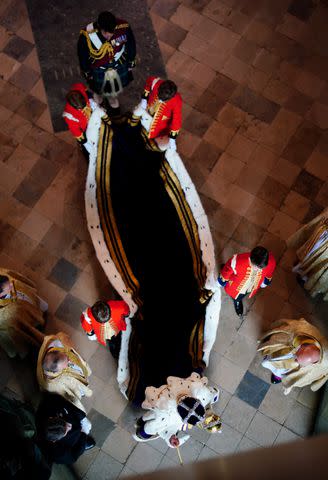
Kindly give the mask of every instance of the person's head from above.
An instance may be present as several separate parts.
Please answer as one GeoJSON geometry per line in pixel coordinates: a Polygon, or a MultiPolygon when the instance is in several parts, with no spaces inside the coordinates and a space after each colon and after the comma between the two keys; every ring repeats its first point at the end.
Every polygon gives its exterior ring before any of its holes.
{"type": "Polygon", "coordinates": [[[109,40],[112,38],[116,25],[116,19],[114,15],[110,12],[106,11],[100,13],[97,20],[97,26],[100,31],[101,35],[107,40],[109,40]]]}
{"type": "Polygon", "coordinates": [[[158,89],[158,98],[163,101],[167,101],[174,97],[176,95],[177,91],[177,87],[175,83],[173,81],[169,80],[164,80],[160,85],[158,89]]]}
{"type": "Polygon", "coordinates": [[[87,102],[85,98],[81,92],[77,90],[72,90],[67,94],[66,98],[67,102],[74,108],[81,110],[87,105],[87,102]]]}
{"type": "Polygon", "coordinates": [[[316,345],[312,344],[304,344],[299,347],[299,348],[296,353],[296,357],[297,361],[301,367],[316,363],[320,360],[320,350],[316,345]]]}
{"type": "Polygon", "coordinates": [[[0,275],[0,298],[3,297],[4,297],[11,292],[11,289],[12,285],[9,279],[9,277],[2,275],[0,275]]]}
{"type": "Polygon", "coordinates": [[[43,361],[42,365],[45,372],[58,373],[60,372],[68,366],[69,359],[68,359],[67,355],[62,352],[50,349],[46,354],[43,361]]]}
{"type": "Polygon", "coordinates": [[[265,268],[268,264],[269,257],[269,253],[267,249],[262,246],[256,246],[251,252],[250,256],[250,260],[253,266],[257,267],[257,268],[261,269],[265,268]]]}
{"type": "Polygon", "coordinates": [[[45,439],[50,442],[55,442],[59,441],[64,438],[67,434],[72,428],[72,424],[66,422],[63,418],[59,417],[49,417],[46,422],[44,426],[44,431],[45,439]]]}
{"type": "Polygon", "coordinates": [[[102,301],[97,301],[91,308],[91,310],[92,314],[96,321],[100,323],[105,323],[110,320],[111,316],[111,311],[109,306],[106,302],[102,301]]]}

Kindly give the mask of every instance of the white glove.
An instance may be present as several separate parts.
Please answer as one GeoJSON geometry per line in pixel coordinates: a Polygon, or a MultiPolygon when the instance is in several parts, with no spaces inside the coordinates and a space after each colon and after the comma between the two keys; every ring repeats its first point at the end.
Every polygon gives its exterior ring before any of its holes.
{"type": "Polygon", "coordinates": [[[92,147],[93,146],[91,142],[88,141],[83,144],[83,145],[85,149],[86,149],[89,154],[91,153],[92,147]]]}
{"type": "Polygon", "coordinates": [[[87,435],[90,433],[92,425],[90,421],[89,421],[87,417],[84,417],[81,421],[80,423],[81,427],[81,431],[87,435]]]}
{"type": "Polygon", "coordinates": [[[88,339],[92,341],[96,341],[97,339],[97,338],[96,334],[91,334],[93,335],[87,335],[88,339]]]}
{"type": "Polygon", "coordinates": [[[174,151],[178,150],[177,149],[176,144],[176,140],[172,138],[169,138],[169,143],[168,148],[174,151]]]}
{"type": "Polygon", "coordinates": [[[144,112],[146,111],[147,105],[147,101],[146,99],[142,99],[140,103],[136,106],[133,112],[133,115],[137,117],[141,117],[144,112]]]}
{"type": "Polygon", "coordinates": [[[260,286],[260,288],[266,288],[268,285],[263,282],[260,286]]]}

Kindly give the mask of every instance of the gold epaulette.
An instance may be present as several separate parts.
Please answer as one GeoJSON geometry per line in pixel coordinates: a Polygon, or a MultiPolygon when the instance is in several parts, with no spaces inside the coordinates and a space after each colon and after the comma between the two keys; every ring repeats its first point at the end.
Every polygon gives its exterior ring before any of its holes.
{"type": "Polygon", "coordinates": [[[128,28],[129,26],[129,24],[127,23],[121,23],[123,24],[116,25],[115,29],[128,28]]]}

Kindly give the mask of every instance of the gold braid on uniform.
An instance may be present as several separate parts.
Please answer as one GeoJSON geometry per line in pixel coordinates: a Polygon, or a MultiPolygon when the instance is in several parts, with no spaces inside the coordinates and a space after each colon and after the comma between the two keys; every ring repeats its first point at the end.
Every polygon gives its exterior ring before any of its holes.
{"type": "Polygon", "coordinates": [[[114,55],[114,51],[112,46],[110,42],[107,42],[107,41],[103,43],[99,50],[95,49],[93,46],[89,36],[88,32],[84,30],[81,30],[80,33],[86,37],[88,47],[90,55],[93,59],[97,60],[101,59],[107,54],[114,55]]]}

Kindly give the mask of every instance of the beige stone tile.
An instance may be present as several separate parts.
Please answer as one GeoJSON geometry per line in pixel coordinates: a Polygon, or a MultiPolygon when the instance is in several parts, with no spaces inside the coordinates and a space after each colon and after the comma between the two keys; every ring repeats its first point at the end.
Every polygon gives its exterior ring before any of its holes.
{"type": "Polygon", "coordinates": [[[209,18],[204,16],[200,16],[202,17],[195,23],[193,25],[189,31],[192,34],[207,42],[212,43],[216,40],[217,32],[219,27],[217,23],[209,18]]]}
{"type": "Polygon", "coordinates": [[[36,121],[36,125],[50,133],[54,133],[54,132],[50,116],[49,111],[50,110],[46,109],[39,118],[37,122],[36,121]]]}
{"type": "Polygon", "coordinates": [[[245,164],[242,161],[228,153],[224,152],[220,157],[212,171],[211,175],[214,175],[220,177],[229,182],[233,183],[239,175],[245,164]]]}
{"type": "Polygon", "coordinates": [[[242,217],[228,208],[219,208],[216,212],[213,219],[213,225],[216,230],[221,233],[227,236],[231,236],[233,232],[236,229],[242,217]]]}
{"type": "Polygon", "coordinates": [[[268,231],[266,231],[260,241],[260,244],[264,246],[268,249],[273,253],[277,263],[285,251],[286,249],[286,242],[277,236],[272,233],[268,231]]]}
{"type": "Polygon", "coordinates": [[[295,400],[291,397],[287,396],[283,393],[282,389],[278,389],[276,385],[272,385],[269,389],[262,402],[259,408],[259,411],[268,417],[269,417],[282,425],[284,423],[291,410],[294,406],[295,400]]]}
{"type": "Polygon", "coordinates": [[[4,107],[5,106],[0,105],[0,125],[6,122],[12,114],[12,111],[4,107]]]}
{"type": "Polygon", "coordinates": [[[16,171],[16,174],[24,176],[28,173],[35,164],[39,158],[39,155],[31,151],[31,150],[20,144],[14,151],[12,155],[6,160],[6,164],[11,168],[16,171]]]}
{"type": "Polygon", "coordinates": [[[0,188],[7,192],[8,193],[13,193],[21,182],[22,180],[22,176],[17,175],[17,172],[3,163],[1,164],[0,187],[0,188]]]}
{"type": "Polygon", "coordinates": [[[64,201],[63,196],[58,193],[55,189],[48,189],[44,193],[36,204],[34,208],[40,213],[51,220],[59,225],[63,225],[64,211],[64,201]]]}
{"type": "Polygon", "coordinates": [[[259,412],[257,412],[254,417],[246,433],[247,437],[251,439],[259,444],[263,446],[269,446],[273,444],[277,437],[281,429],[281,425],[275,421],[271,419],[259,412]]]}
{"type": "Polygon", "coordinates": [[[160,32],[163,27],[168,24],[168,21],[159,15],[158,15],[152,11],[151,10],[150,15],[153,25],[154,29],[157,35],[158,36],[160,32]]]}
{"type": "Polygon", "coordinates": [[[15,60],[4,53],[0,52],[0,73],[2,79],[7,80],[20,68],[20,63],[15,60]]]}
{"type": "Polygon", "coordinates": [[[299,76],[295,79],[294,83],[294,87],[302,93],[314,99],[319,97],[325,86],[327,83],[314,75],[304,70],[302,70],[299,76]]]}
{"type": "Polygon", "coordinates": [[[304,318],[308,313],[312,313],[314,309],[313,301],[307,292],[300,285],[296,284],[295,288],[290,296],[289,301],[291,305],[291,309],[296,312],[296,317],[299,317],[299,313],[304,318]]]}
{"type": "Polygon", "coordinates": [[[18,142],[21,142],[22,140],[32,128],[32,124],[28,121],[23,118],[19,115],[13,114],[8,120],[2,127],[2,131],[18,142]]]}
{"type": "Polygon", "coordinates": [[[308,433],[313,425],[314,417],[314,412],[310,409],[300,404],[296,404],[290,413],[284,425],[293,432],[298,435],[305,437],[308,433]]]}
{"type": "Polygon", "coordinates": [[[257,143],[258,143],[259,139],[269,127],[267,123],[263,122],[255,117],[249,116],[249,121],[240,127],[240,129],[239,133],[240,133],[251,140],[257,143]]]}
{"type": "Polygon", "coordinates": [[[251,67],[247,64],[238,59],[238,58],[231,55],[228,58],[220,72],[237,82],[242,84],[245,81],[249,74],[251,67]]]}
{"type": "Polygon", "coordinates": [[[89,305],[93,305],[99,298],[99,285],[95,280],[93,276],[84,271],[80,273],[78,278],[71,290],[70,293],[75,296],[82,300],[89,305]]]}
{"type": "Polygon", "coordinates": [[[257,344],[255,339],[252,339],[239,333],[234,337],[233,343],[229,347],[224,354],[224,356],[235,364],[243,368],[248,368],[254,357],[256,353],[257,344]]]}
{"type": "Polygon", "coordinates": [[[234,395],[230,400],[222,415],[223,424],[227,424],[243,434],[247,429],[256,412],[256,409],[246,403],[234,395]]]}
{"type": "Polygon", "coordinates": [[[306,118],[314,123],[323,129],[327,129],[328,127],[328,106],[318,102],[315,102],[306,116],[306,118]]]}
{"type": "Polygon", "coordinates": [[[228,208],[239,214],[244,215],[252,202],[253,202],[255,197],[241,188],[237,185],[232,185],[232,186],[228,194],[223,201],[223,205],[228,208]]]}
{"type": "Polygon", "coordinates": [[[248,439],[245,435],[240,442],[236,450],[236,453],[252,450],[253,450],[260,447],[259,446],[255,441],[248,439]]]}
{"type": "Polygon", "coordinates": [[[271,290],[284,299],[287,300],[295,288],[296,280],[295,275],[291,271],[287,271],[283,269],[278,265],[275,270],[271,285],[270,286],[270,290],[271,290]]]}
{"type": "Polygon", "coordinates": [[[0,49],[2,50],[6,45],[10,37],[10,35],[9,33],[4,27],[0,26],[0,49]]]}
{"type": "Polygon", "coordinates": [[[177,139],[177,147],[180,155],[184,157],[190,158],[193,154],[199,145],[201,141],[201,138],[195,135],[194,135],[188,131],[182,129],[177,139]]]}
{"type": "Polygon", "coordinates": [[[249,122],[250,115],[230,103],[226,103],[224,107],[220,111],[217,117],[218,121],[227,127],[236,130],[244,124],[249,122]]]}
{"type": "Polygon", "coordinates": [[[208,377],[212,380],[233,395],[246,371],[246,367],[244,368],[240,367],[221,355],[217,355],[215,359],[215,363],[211,362],[209,367],[207,371],[208,373],[208,377]]]}
{"type": "Polygon", "coordinates": [[[36,48],[34,48],[24,61],[23,63],[28,67],[32,68],[34,70],[39,73],[41,73],[40,65],[38,56],[36,48]]]}
{"type": "Polygon", "coordinates": [[[34,44],[35,43],[33,34],[30,21],[31,20],[27,20],[22,26],[19,30],[17,30],[16,34],[20,37],[29,42],[34,44]]]}
{"type": "Polygon", "coordinates": [[[266,331],[270,324],[280,318],[280,313],[284,305],[284,300],[281,296],[276,294],[270,287],[270,285],[259,292],[255,298],[255,301],[251,308],[252,315],[257,315],[261,320],[261,330],[266,331]]]}
{"type": "Polygon", "coordinates": [[[292,88],[281,81],[275,78],[270,78],[269,82],[262,92],[265,97],[274,102],[280,105],[284,105],[291,96],[293,91],[292,88]]]}
{"type": "Polygon", "coordinates": [[[274,443],[276,445],[283,443],[292,442],[298,440],[300,440],[300,437],[288,429],[283,426],[278,435],[274,443]]]}
{"type": "Polygon", "coordinates": [[[182,4],[180,4],[174,14],[171,16],[170,21],[174,23],[184,29],[189,31],[202,20],[202,16],[194,10],[182,4]]]}
{"type": "Polygon", "coordinates": [[[135,442],[132,437],[130,433],[118,426],[110,433],[110,434],[105,441],[101,449],[120,462],[125,463],[132,451],[135,446],[135,442]]]}
{"type": "Polygon", "coordinates": [[[268,83],[271,75],[258,69],[250,65],[250,69],[248,71],[244,81],[245,83],[250,89],[259,93],[262,93],[268,83]]]}
{"type": "Polygon", "coordinates": [[[221,122],[213,121],[212,123],[206,132],[203,138],[210,143],[216,146],[223,151],[227,147],[234,134],[234,130],[225,126],[221,122]]]}
{"type": "Polygon", "coordinates": [[[47,103],[47,98],[42,77],[41,77],[34,86],[29,93],[39,99],[41,101],[45,103],[47,103]]]}
{"type": "Polygon", "coordinates": [[[241,171],[235,183],[242,188],[255,196],[263,184],[266,178],[266,174],[264,172],[260,171],[256,168],[251,167],[247,164],[241,171]]]}
{"type": "Polygon", "coordinates": [[[231,11],[231,10],[227,4],[226,6],[223,2],[216,0],[211,0],[205,7],[202,11],[202,14],[213,20],[219,24],[223,24],[226,19],[226,17],[230,15],[231,11]]]}
{"type": "Polygon", "coordinates": [[[53,223],[48,219],[33,209],[26,218],[20,226],[19,230],[34,240],[38,242],[42,239],[53,223]]]}
{"type": "Polygon", "coordinates": [[[315,200],[318,203],[322,206],[326,207],[328,204],[328,183],[326,182],[321,188],[318,193],[315,200]]]}
{"type": "Polygon", "coordinates": [[[287,240],[291,234],[295,232],[299,228],[300,224],[297,220],[294,219],[282,212],[277,212],[274,218],[268,228],[268,231],[276,235],[283,240],[287,240]]]}
{"type": "MultiPolygon", "coordinates": [[[[267,203],[256,197],[250,205],[245,214],[245,217],[251,222],[264,228],[267,228],[276,213],[276,209],[272,206],[267,203]]],[[[243,176],[242,178],[243,171],[241,174],[241,180],[237,180],[237,183],[242,182],[243,176]]],[[[256,174],[255,171],[254,174],[251,173],[253,179],[256,174]]],[[[243,188],[249,191],[244,184],[243,188]]],[[[256,194],[255,190],[252,192],[255,196],[256,194]]],[[[245,172],[244,175],[247,176],[247,172],[245,172]]]]}
{"type": "Polygon", "coordinates": [[[272,177],[279,182],[287,187],[291,187],[301,170],[299,166],[281,157],[275,161],[275,162],[272,168],[269,172],[271,177],[272,177]]]}
{"type": "Polygon", "coordinates": [[[216,176],[211,173],[201,187],[201,192],[208,197],[215,200],[219,203],[223,204],[232,186],[231,182],[224,179],[216,176]]]}
{"type": "Polygon", "coordinates": [[[26,235],[20,231],[16,231],[14,235],[12,236],[8,245],[7,244],[6,253],[10,256],[14,257],[23,263],[25,263],[37,246],[37,242],[26,235]]]}
{"type": "Polygon", "coordinates": [[[296,220],[300,222],[302,221],[309,209],[310,205],[310,200],[294,191],[290,191],[280,208],[280,210],[296,220]]]}
{"type": "Polygon", "coordinates": [[[256,144],[247,138],[237,132],[233,137],[230,143],[226,149],[227,153],[237,158],[243,162],[247,162],[252,153],[255,152],[256,144]]]}
{"type": "Polygon", "coordinates": [[[253,62],[253,65],[260,70],[268,74],[272,74],[276,69],[280,62],[280,58],[276,55],[263,48],[262,48],[260,49],[259,49],[255,58],[253,62]]]}
{"type": "Polygon", "coordinates": [[[267,174],[273,169],[278,159],[276,155],[270,150],[264,146],[258,144],[253,153],[249,158],[247,164],[251,167],[255,168],[264,173],[267,174]]]}
{"type": "Polygon", "coordinates": [[[279,66],[279,68],[277,72],[277,75],[278,79],[287,84],[291,86],[293,86],[296,80],[300,75],[302,70],[295,65],[288,62],[284,60],[279,66]]]}
{"type": "Polygon", "coordinates": [[[277,31],[296,41],[300,41],[305,34],[307,28],[306,24],[295,16],[288,13],[287,12],[284,16],[282,21],[278,27],[277,31]]]}
{"type": "Polygon", "coordinates": [[[316,150],[311,154],[305,165],[305,169],[312,174],[321,179],[325,181],[328,179],[328,156],[326,155],[321,154],[320,151],[316,150]]]}
{"type": "Polygon", "coordinates": [[[300,116],[285,109],[281,109],[276,116],[269,128],[265,131],[260,140],[260,142],[265,144],[272,151],[277,154],[280,155],[291,137],[295,132],[297,128],[300,124],[302,120],[300,116]]]}
{"type": "Polygon", "coordinates": [[[273,31],[269,26],[262,22],[254,20],[249,26],[244,36],[247,40],[257,44],[261,47],[266,47],[272,36],[273,31]]]}
{"type": "Polygon", "coordinates": [[[30,208],[26,206],[22,203],[13,197],[12,196],[7,204],[5,212],[3,213],[2,220],[5,220],[9,224],[18,229],[26,218],[30,212],[30,208]]]}
{"type": "Polygon", "coordinates": [[[207,446],[218,453],[218,454],[223,455],[233,454],[235,451],[242,438],[242,434],[241,433],[225,424],[222,430],[222,434],[216,435],[211,435],[207,443],[207,446]]]}

